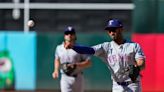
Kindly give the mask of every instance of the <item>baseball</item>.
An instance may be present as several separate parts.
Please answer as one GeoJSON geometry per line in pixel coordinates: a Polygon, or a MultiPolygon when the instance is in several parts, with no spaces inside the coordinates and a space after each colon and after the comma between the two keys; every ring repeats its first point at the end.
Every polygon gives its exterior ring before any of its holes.
{"type": "Polygon", "coordinates": [[[29,20],[27,25],[29,26],[27,27],[33,27],[35,24],[33,20],[29,20]]]}

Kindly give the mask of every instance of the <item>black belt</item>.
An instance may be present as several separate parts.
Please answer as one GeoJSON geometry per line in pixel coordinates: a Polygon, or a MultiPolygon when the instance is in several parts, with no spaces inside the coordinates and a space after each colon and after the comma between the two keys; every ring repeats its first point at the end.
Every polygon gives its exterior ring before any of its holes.
{"type": "Polygon", "coordinates": [[[127,86],[132,83],[136,83],[137,81],[136,82],[128,81],[126,82],[117,82],[118,85],[127,86]]]}
{"type": "Polygon", "coordinates": [[[83,74],[83,72],[81,72],[76,74],[70,75],[65,74],[68,76],[75,77],[76,77],[80,74],[83,74]]]}
{"type": "Polygon", "coordinates": [[[76,77],[80,74],[83,74],[83,72],[82,72],[75,74],[71,75],[71,76],[76,77]]]}
{"type": "Polygon", "coordinates": [[[78,76],[78,74],[73,74],[75,75],[71,75],[69,76],[76,77],[78,76]]]}

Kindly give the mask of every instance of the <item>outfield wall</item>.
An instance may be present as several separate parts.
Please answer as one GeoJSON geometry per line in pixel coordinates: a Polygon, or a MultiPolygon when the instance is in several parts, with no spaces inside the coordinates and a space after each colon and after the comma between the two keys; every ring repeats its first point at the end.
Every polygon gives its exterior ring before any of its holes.
{"type": "Polygon", "coordinates": [[[22,32],[0,32],[0,49],[1,51],[5,50],[9,51],[9,54],[10,56],[13,60],[14,67],[15,73],[15,79],[16,83],[15,84],[15,88],[19,90],[32,90],[36,88],[36,54],[37,50],[36,45],[36,34],[35,32],[31,32],[27,34],[25,34],[22,32]]]}

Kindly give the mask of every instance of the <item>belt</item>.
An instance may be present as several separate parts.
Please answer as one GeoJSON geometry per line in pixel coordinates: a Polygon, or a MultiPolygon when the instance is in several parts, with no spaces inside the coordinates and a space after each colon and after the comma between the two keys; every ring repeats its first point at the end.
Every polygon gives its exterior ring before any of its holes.
{"type": "Polygon", "coordinates": [[[73,74],[75,75],[71,75],[69,76],[76,77],[78,76],[78,74],[73,74]]]}
{"type": "MultiPolygon", "coordinates": [[[[80,74],[83,74],[83,72],[80,72],[76,74],[67,75],[66,73],[67,76],[76,77],[80,74]]],[[[65,74],[65,73],[64,72],[64,74],[65,74]]]]}
{"type": "Polygon", "coordinates": [[[125,81],[127,82],[117,82],[118,85],[127,86],[132,83],[136,83],[138,81],[134,82],[130,81],[125,81]]]}
{"type": "Polygon", "coordinates": [[[75,74],[69,76],[77,77],[79,74],[83,74],[83,72],[82,72],[75,74]]]}

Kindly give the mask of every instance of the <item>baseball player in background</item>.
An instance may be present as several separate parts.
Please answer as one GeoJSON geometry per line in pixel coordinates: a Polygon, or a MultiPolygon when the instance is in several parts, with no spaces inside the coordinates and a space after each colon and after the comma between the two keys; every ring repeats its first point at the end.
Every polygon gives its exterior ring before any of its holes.
{"type": "Polygon", "coordinates": [[[141,89],[140,71],[144,69],[145,67],[145,56],[139,44],[128,40],[123,38],[122,32],[124,31],[123,29],[123,25],[120,20],[116,19],[111,19],[113,20],[109,20],[108,24],[105,29],[110,37],[112,38],[112,41],[108,42],[104,42],[104,43],[93,46],[94,47],[81,46],[75,45],[70,47],[73,49],[77,52],[83,54],[93,54],[103,59],[103,60],[107,65],[110,71],[112,76],[111,76],[113,81],[112,92],[139,92],[143,91],[141,89]]]}
{"type": "Polygon", "coordinates": [[[54,64],[54,71],[52,75],[54,79],[58,78],[59,76],[59,71],[60,69],[61,77],[60,83],[61,91],[62,92],[84,92],[84,81],[83,70],[91,65],[90,58],[89,56],[82,54],[80,54],[69,48],[66,47],[68,47],[77,44],[75,43],[76,39],[76,35],[75,30],[73,27],[70,26],[66,28],[64,32],[64,42],[56,47],[55,57],[54,64]]]}

